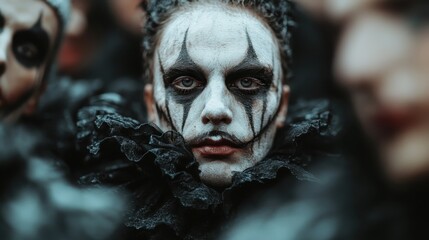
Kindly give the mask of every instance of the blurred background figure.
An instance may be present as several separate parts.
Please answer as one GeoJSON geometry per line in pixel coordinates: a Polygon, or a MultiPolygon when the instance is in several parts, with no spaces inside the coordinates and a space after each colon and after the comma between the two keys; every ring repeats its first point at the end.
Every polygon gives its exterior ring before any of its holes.
{"type": "MultiPolygon", "coordinates": [[[[326,166],[325,174],[320,176],[324,184],[312,189],[304,186],[297,190],[293,199],[285,195],[280,187],[272,196],[268,197],[262,207],[251,206],[250,214],[242,219],[223,239],[318,239],[429,239],[429,234],[427,230],[429,209],[427,206],[429,195],[427,190],[429,177],[429,2],[424,0],[295,0],[308,16],[323,26],[329,26],[332,41],[327,42],[326,48],[332,50],[332,56],[326,55],[325,61],[331,62],[332,84],[337,85],[339,95],[345,102],[350,101],[350,120],[348,133],[344,138],[343,145],[348,154],[348,159],[344,159],[343,164],[326,166]]],[[[283,189],[290,188],[286,184],[283,189]]],[[[315,52],[315,59],[319,57],[315,52]]]]}
{"type": "Polygon", "coordinates": [[[429,37],[429,2],[421,0],[410,1],[398,0],[391,1],[383,0],[324,0],[320,1],[302,0],[296,0],[299,4],[315,17],[325,22],[329,22],[337,28],[337,43],[334,58],[333,68],[335,77],[340,86],[345,89],[350,98],[362,127],[365,132],[370,138],[381,160],[381,167],[388,178],[396,182],[406,182],[418,180],[426,180],[429,173],[429,37]]]}
{"type": "Polygon", "coordinates": [[[34,111],[40,96],[42,92],[53,61],[57,53],[64,27],[68,4],[66,2],[62,5],[58,4],[54,7],[46,2],[42,1],[10,1],[2,0],[0,3],[0,119],[15,120],[22,114],[31,115],[34,111]]]}
{"type": "Polygon", "coordinates": [[[422,1],[378,1],[362,11],[355,14],[344,27],[339,38],[335,63],[335,74],[339,82],[349,93],[359,119],[365,131],[375,144],[381,158],[383,167],[389,178],[394,181],[407,181],[422,177],[426,178],[429,174],[429,2],[422,1]]]}
{"type": "Polygon", "coordinates": [[[128,78],[139,79],[142,71],[142,67],[140,49],[140,30],[143,24],[143,12],[140,7],[142,0],[72,0],[72,10],[70,22],[67,27],[66,35],[63,46],[61,50],[59,62],[60,73],[74,78],[99,79],[110,82],[119,78],[128,78]]]}
{"type": "MultiPolygon", "coordinates": [[[[41,95],[45,96],[50,94],[43,90],[52,83],[48,81],[56,70],[53,66],[64,31],[70,4],[68,0],[0,0],[0,235],[2,239],[14,239],[18,240],[31,239],[60,239],[64,240],[81,239],[89,240],[102,239],[114,239],[120,228],[121,215],[125,208],[124,200],[112,190],[103,188],[82,189],[70,183],[69,175],[65,163],[53,154],[57,149],[54,143],[58,143],[59,139],[49,138],[35,119],[41,114],[34,111],[41,95]]],[[[50,124],[49,132],[55,132],[54,124],[50,124]]],[[[58,118],[46,117],[53,119],[54,123],[62,121],[58,118]]]]}

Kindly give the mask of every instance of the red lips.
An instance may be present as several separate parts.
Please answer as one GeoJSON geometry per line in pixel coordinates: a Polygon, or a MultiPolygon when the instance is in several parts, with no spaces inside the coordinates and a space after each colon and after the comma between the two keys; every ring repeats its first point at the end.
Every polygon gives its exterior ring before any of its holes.
{"type": "Polygon", "coordinates": [[[401,110],[385,109],[381,109],[374,117],[372,122],[376,129],[378,135],[384,138],[390,138],[399,133],[403,131],[411,126],[415,123],[415,118],[409,111],[401,110]]]}
{"type": "Polygon", "coordinates": [[[226,157],[233,154],[234,152],[238,151],[238,148],[233,145],[235,144],[225,139],[215,140],[209,138],[204,140],[200,143],[192,148],[195,151],[200,154],[204,157],[209,158],[221,158],[226,157]]]}

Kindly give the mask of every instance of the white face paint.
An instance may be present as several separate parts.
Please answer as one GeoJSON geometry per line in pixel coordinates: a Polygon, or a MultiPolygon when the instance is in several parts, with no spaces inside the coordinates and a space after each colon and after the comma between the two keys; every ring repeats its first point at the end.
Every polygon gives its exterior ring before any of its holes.
{"type": "Polygon", "coordinates": [[[58,20],[54,12],[44,1],[34,0],[0,0],[0,112],[9,112],[12,108],[24,105],[20,101],[28,100],[28,105],[36,100],[30,98],[33,89],[40,85],[40,81],[46,67],[46,62],[58,33],[58,20]]]}
{"type": "Polygon", "coordinates": [[[233,173],[242,171],[253,166],[265,157],[272,145],[276,129],[280,126],[286,112],[288,88],[282,88],[282,74],[279,46],[274,35],[263,21],[248,10],[221,5],[199,3],[174,14],[165,25],[156,52],[153,66],[154,100],[147,101],[150,117],[164,130],[176,130],[182,134],[191,148],[200,166],[202,181],[212,185],[230,185],[233,173]]]}

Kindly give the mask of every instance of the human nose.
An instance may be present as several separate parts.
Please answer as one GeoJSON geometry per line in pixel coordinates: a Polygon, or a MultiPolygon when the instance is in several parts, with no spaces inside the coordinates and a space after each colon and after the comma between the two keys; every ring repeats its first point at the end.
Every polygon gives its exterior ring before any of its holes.
{"type": "Polygon", "coordinates": [[[209,85],[209,89],[208,97],[202,112],[202,120],[203,124],[212,124],[216,125],[225,124],[230,124],[232,120],[232,112],[229,107],[228,100],[228,96],[227,98],[226,93],[227,89],[223,83],[221,84],[215,84],[209,85]]]}

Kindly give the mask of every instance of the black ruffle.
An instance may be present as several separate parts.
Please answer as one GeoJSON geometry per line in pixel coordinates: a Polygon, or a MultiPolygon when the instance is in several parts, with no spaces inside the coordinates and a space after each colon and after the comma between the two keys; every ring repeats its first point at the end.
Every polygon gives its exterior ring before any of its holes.
{"type": "MultiPolygon", "coordinates": [[[[224,222],[234,215],[235,210],[258,190],[262,190],[290,176],[302,181],[317,181],[316,177],[309,172],[304,167],[313,156],[301,151],[306,148],[301,146],[304,142],[315,137],[332,137],[329,131],[330,112],[328,102],[316,105],[308,103],[298,105],[302,111],[296,111],[296,115],[292,114],[285,131],[276,138],[277,143],[272,152],[263,160],[253,167],[234,175],[232,185],[225,189],[213,189],[200,181],[198,165],[191,151],[186,148],[183,137],[178,133],[171,131],[163,133],[159,128],[151,124],[142,124],[135,120],[117,113],[112,107],[107,112],[103,106],[111,104],[108,99],[92,101],[98,104],[85,107],[80,111],[78,124],[79,130],[78,138],[83,150],[87,150],[79,180],[83,184],[99,184],[115,186],[129,191],[132,204],[125,225],[135,231],[137,235],[155,239],[161,238],[200,239],[212,238],[224,222]],[[300,116],[304,107],[311,108],[304,117],[300,116]]],[[[124,108],[118,104],[117,109],[124,108]]]]}

